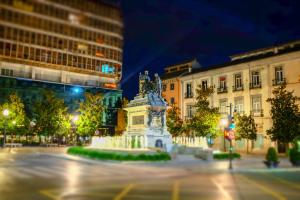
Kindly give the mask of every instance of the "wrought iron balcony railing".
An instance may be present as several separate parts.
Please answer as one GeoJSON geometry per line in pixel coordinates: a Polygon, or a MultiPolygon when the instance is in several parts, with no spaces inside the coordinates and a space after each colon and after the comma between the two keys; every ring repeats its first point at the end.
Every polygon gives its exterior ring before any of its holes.
{"type": "Polygon", "coordinates": [[[194,96],[192,92],[185,93],[185,96],[183,96],[187,99],[189,98],[193,98],[193,96],[194,96]]]}
{"type": "Polygon", "coordinates": [[[286,79],[284,78],[280,78],[282,79],[273,79],[272,81],[272,85],[275,86],[279,85],[284,84],[286,83],[286,79]]]}
{"type": "Polygon", "coordinates": [[[238,86],[236,85],[233,86],[233,91],[243,91],[244,89],[243,84],[238,86]]]}
{"type": "Polygon", "coordinates": [[[252,116],[257,117],[263,117],[264,116],[263,111],[263,109],[254,109],[256,110],[251,110],[250,112],[252,116]]]}
{"type": "Polygon", "coordinates": [[[217,92],[218,94],[223,93],[227,93],[228,92],[227,87],[219,87],[218,89],[217,87],[217,92]]]}
{"type": "Polygon", "coordinates": [[[249,83],[249,88],[252,89],[261,88],[262,86],[261,82],[257,82],[255,83],[249,83]]]}

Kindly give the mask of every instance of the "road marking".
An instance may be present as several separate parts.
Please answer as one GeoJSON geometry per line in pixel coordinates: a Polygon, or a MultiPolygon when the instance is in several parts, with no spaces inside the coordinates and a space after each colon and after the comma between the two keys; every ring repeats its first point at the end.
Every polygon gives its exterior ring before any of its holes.
{"type": "Polygon", "coordinates": [[[293,187],[297,189],[300,189],[300,185],[299,184],[290,182],[278,177],[275,177],[271,175],[263,173],[264,176],[271,178],[283,184],[287,185],[291,187],[293,187]]]}
{"type": "Polygon", "coordinates": [[[57,200],[58,198],[58,196],[57,196],[52,193],[50,192],[52,191],[46,190],[43,190],[39,191],[41,194],[47,197],[48,197],[53,200],[57,200]]]}
{"type": "Polygon", "coordinates": [[[233,199],[229,193],[225,190],[221,184],[220,185],[216,179],[212,179],[212,181],[216,186],[219,190],[226,198],[223,199],[231,199],[229,200],[233,199]]]}
{"type": "Polygon", "coordinates": [[[52,176],[51,174],[47,174],[43,172],[33,169],[29,168],[23,168],[19,169],[21,172],[25,172],[25,173],[41,177],[47,178],[51,178],[52,176]]]}
{"type": "Polygon", "coordinates": [[[274,191],[274,190],[267,187],[261,184],[256,181],[250,179],[243,175],[237,175],[237,177],[239,177],[241,179],[245,180],[247,182],[252,184],[253,185],[254,185],[260,189],[276,198],[276,199],[281,200],[286,200],[288,199],[279,193],[274,191]]]}
{"type": "Polygon", "coordinates": [[[135,186],[135,184],[130,184],[126,186],[114,199],[115,200],[120,200],[128,194],[130,190],[132,190],[135,186]]]}
{"type": "Polygon", "coordinates": [[[56,170],[49,168],[38,166],[33,168],[43,172],[54,175],[66,176],[68,175],[64,172],[60,170],[56,170]]]}
{"type": "Polygon", "coordinates": [[[174,181],[172,193],[172,200],[179,200],[179,189],[180,185],[178,180],[174,181]]]}
{"type": "Polygon", "coordinates": [[[18,178],[23,178],[27,179],[33,177],[29,175],[21,172],[17,169],[16,168],[12,169],[12,168],[10,169],[0,169],[5,172],[3,173],[6,174],[10,174],[7,176],[12,176],[18,178]]]}

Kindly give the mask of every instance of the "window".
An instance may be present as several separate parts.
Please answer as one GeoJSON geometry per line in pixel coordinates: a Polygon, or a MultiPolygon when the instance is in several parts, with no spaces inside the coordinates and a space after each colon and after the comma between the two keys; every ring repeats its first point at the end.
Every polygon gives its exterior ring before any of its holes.
{"type": "Polygon", "coordinates": [[[251,97],[252,113],[255,115],[261,114],[262,109],[261,104],[261,96],[259,95],[255,95],[257,96],[253,96],[251,97]]]}
{"type": "Polygon", "coordinates": [[[234,76],[234,89],[237,90],[241,90],[243,88],[242,81],[242,74],[240,73],[236,74],[234,76]]]}
{"type": "Polygon", "coordinates": [[[220,99],[219,102],[219,110],[221,114],[227,114],[228,111],[227,106],[227,99],[220,99]]]}
{"type": "Polygon", "coordinates": [[[163,91],[165,92],[167,88],[167,86],[168,85],[164,84],[163,84],[162,88],[163,86],[163,91]]]}
{"type": "Polygon", "coordinates": [[[202,90],[207,90],[208,86],[207,80],[202,80],[201,84],[202,90]]]}
{"type": "Polygon", "coordinates": [[[191,118],[193,117],[193,106],[191,105],[186,105],[186,117],[190,119],[191,118]]]}
{"type": "Polygon", "coordinates": [[[252,71],[251,76],[251,82],[250,84],[251,88],[261,87],[260,78],[260,72],[258,71],[252,71]]]}
{"type": "Polygon", "coordinates": [[[217,93],[226,93],[227,91],[226,76],[223,76],[219,77],[219,87],[217,89],[217,93]]]}
{"type": "Polygon", "coordinates": [[[235,111],[238,113],[243,113],[244,111],[244,98],[242,97],[236,97],[234,100],[235,111]]]}
{"type": "Polygon", "coordinates": [[[170,103],[173,104],[175,104],[175,100],[174,97],[171,97],[170,99],[170,103]]]}
{"type": "Polygon", "coordinates": [[[171,83],[170,86],[170,90],[174,90],[175,86],[174,83],[171,83]]]}
{"type": "Polygon", "coordinates": [[[275,67],[275,80],[273,80],[273,85],[277,85],[283,83],[285,81],[284,78],[283,74],[283,70],[282,66],[277,66],[279,67],[275,67]]]}
{"type": "Polygon", "coordinates": [[[276,67],[275,70],[275,77],[277,81],[283,81],[283,72],[282,67],[276,67]]]}
{"type": "Polygon", "coordinates": [[[1,75],[8,76],[13,76],[13,70],[9,69],[1,69],[1,75]]]}
{"type": "Polygon", "coordinates": [[[187,83],[186,86],[186,92],[185,97],[188,98],[192,98],[193,94],[192,93],[192,87],[191,83],[187,83]]]}

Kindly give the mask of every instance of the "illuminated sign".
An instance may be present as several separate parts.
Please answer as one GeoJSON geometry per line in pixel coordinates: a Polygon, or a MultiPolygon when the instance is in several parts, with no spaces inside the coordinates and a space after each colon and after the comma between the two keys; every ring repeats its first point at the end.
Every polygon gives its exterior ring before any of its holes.
{"type": "Polygon", "coordinates": [[[104,64],[103,63],[101,72],[109,74],[114,73],[114,67],[112,66],[107,65],[109,64],[104,64]]]}
{"type": "Polygon", "coordinates": [[[104,86],[108,88],[117,88],[117,85],[113,83],[105,83],[104,86]]]}

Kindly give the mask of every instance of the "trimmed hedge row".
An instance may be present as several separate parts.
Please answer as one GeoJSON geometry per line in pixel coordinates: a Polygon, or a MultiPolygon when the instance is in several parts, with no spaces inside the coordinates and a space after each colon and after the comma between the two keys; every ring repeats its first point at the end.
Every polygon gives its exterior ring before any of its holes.
{"type": "Polygon", "coordinates": [[[169,154],[165,153],[145,154],[134,154],[115,152],[103,151],[95,149],[90,149],[82,147],[69,147],[67,151],[68,154],[77,155],[99,160],[108,160],[129,161],[164,161],[171,160],[171,158],[169,154]]]}
{"type": "MultiPolygon", "coordinates": [[[[229,159],[229,153],[215,153],[217,154],[213,154],[213,158],[216,159],[229,159]]],[[[240,159],[240,157],[241,157],[239,153],[232,153],[232,157],[233,159],[237,158],[240,159]]]]}

